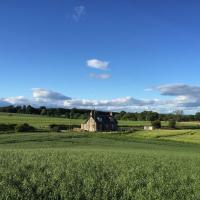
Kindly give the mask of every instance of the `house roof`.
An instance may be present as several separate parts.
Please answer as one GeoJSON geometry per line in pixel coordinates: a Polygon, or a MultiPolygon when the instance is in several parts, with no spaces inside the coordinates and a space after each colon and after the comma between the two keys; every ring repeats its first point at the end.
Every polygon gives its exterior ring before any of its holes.
{"type": "MultiPolygon", "coordinates": [[[[112,124],[110,123],[115,124],[117,124],[117,120],[112,116],[105,114],[92,113],[92,115],[90,117],[92,116],[93,118],[96,122],[96,123],[103,124],[112,124]]],[[[89,119],[89,118],[84,122],[86,123],[89,119]]]]}

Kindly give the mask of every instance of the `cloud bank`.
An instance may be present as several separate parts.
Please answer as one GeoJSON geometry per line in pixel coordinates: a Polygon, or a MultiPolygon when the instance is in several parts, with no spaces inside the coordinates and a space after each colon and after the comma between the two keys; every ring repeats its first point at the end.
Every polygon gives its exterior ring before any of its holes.
{"type": "Polygon", "coordinates": [[[146,110],[151,110],[156,111],[162,113],[168,113],[178,109],[182,109],[186,113],[194,113],[200,110],[200,86],[194,86],[183,84],[174,84],[172,85],[162,85],[157,87],[156,89],[161,95],[166,97],[166,99],[139,99],[132,97],[124,97],[115,99],[105,100],[76,99],[67,96],[58,92],[40,88],[36,88],[32,89],[32,98],[27,98],[23,96],[3,98],[0,98],[0,106],[15,105],[31,105],[39,107],[40,106],[54,107],[73,108],[95,109],[109,111],[119,111],[140,112],[146,110]]]}

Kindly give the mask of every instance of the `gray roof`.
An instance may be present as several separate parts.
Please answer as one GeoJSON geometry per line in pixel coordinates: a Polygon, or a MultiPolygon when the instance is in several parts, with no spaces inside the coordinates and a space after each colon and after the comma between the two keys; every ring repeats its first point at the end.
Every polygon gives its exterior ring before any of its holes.
{"type": "MultiPolygon", "coordinates": [[[[103,125],[107,124],[109,125],[110,124],[117,124],[117,121],[114,117],[107,114],[103,114],[93,113],[92,118],[93,116],[93,119],[97,122],[95,123],[101,124],[105,124],[103,125]]],[[[89,119],[89,118],[84,122],[86,123],[89,119]]]]}

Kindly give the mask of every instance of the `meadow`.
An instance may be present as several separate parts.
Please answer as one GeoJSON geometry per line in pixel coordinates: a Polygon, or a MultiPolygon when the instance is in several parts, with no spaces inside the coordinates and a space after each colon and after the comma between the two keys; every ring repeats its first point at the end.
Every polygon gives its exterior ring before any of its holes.
{"type": "MultiPolygon", "coordinates": [[[[131,132],[105,133],[93,133],[71,132],[62,133],[46,132],[20,133],[0,134],[0,199],[69,199],[94,200],[103,199],[129,200],[134,199],[138,200],[169,199],[185,200],[192,199],[196,200],[200,199],[200,130],[196,129],[184,129],[180,130],[159,130],[149,131],[137,130],[131,132]]],[[[50,118],[25,115],[6,116],[3,113],[0,117],[1,123],[22,123],[27,122],[38,127],[46,127],[50,123],[58,122],[63,123],[68,119],[60,118],[50,118]]],[[[138,122],[139,126],[143,122],[138,122]]]]}

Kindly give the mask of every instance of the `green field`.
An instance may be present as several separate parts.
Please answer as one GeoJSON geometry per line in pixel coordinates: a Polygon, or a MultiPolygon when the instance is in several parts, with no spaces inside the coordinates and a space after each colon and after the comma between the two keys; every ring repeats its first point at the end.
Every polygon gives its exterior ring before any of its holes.
{"type": "MultiPolygon", "coordinates": [[[[63,133],[45,132],[0,134],[0,199],[69,199],[94,200],[104,199],[129,200],[133,199],[140,200],[152,200],[156,199],[165,200],[171,199],[184,200],[192,199],[196,200],[200,198],[200,129],[192,129],[192,127],[196,127],[199,123],[180,123],[179,126],[185,127],[191,126],[191,129],[173,130],[161,130],[147,131],[139,130],[126,133],[87,133],[69,132],[63,133]]],[[[28,123],[37,127],[43,128],[47,127],[50,123],[63,124],[68,123],[68,119],[62,118],[52,118],[37,116],[0,114],[0,123],[28,123]]],[[[119,123],[125,126],[141,126],[149,122],[129,122],[120,121],[119,123]]],[[[82,120],[72,120],[74,124],[79,125],[82,120]]]]}
{"type": "Polygon", "coordinates": [[[64,124],[69,125],[67,124],[75,125],[79,125],[84,121],[80,119],[72,119],[70,120],[66,118],[61,118],[51,117],[36,115],[16,114],[0,113],[0,123],[4,123],[19,124],[27,123],[37,128],[46,128],[50,125],[48,124],[64,124]]]}
{"type": "MultiPolygon", "coordinates": [[[[0,123],[6,123],[17,124],[28,123],[31,125],[36,127],[37,128],[47,128],[49,124],[64,124],[69,125],[67,124],[75,125],[79,125],[85,121],[86,120],[76,119],[71,119],[54,117],[50,117],[38,115],[18,114],[4,113],[0,113],[0,123]]],[[[118,123],[119,126],[127,126],[132,127],[130,126],[137,127],[141,127],[145,125],[150,125],[151,123],[147,121],[127,121],[119,120],[118,123]]],[[[194,127],[199,127],[200,129],[200,123],[198,122],[178,122],[177,125],[179,127],[189,127],[193,128],[194,127]]],[[[162,122],[162,126],[166,127],[168,124],[168,122],[162,122]]]]}
{"type": "Polygon", "coordinates": [[[189,143],[200,144],[200,130],[198,129],[193,130],[189,129],[186,129],[182,130],[162,130],[144,131],[137,131],[127,136],[128,138],[139,139],[150,140],[169,141],[180,142],[189,143]]]}

